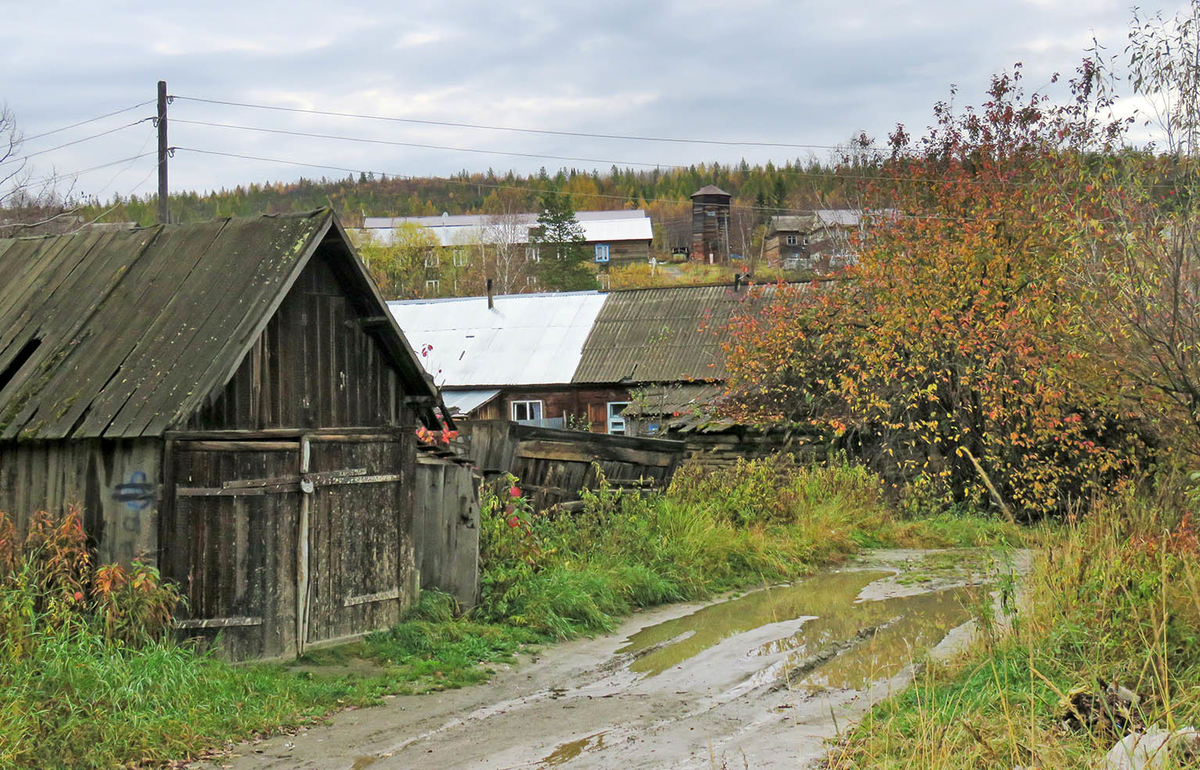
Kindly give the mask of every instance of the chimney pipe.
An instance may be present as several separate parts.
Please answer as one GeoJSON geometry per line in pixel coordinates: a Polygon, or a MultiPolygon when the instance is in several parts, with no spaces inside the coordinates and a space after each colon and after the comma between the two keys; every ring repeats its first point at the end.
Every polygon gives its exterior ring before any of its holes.
{"type": "Polygon", "coordinates": [[[488,310],[494,309],[493,284],[493,280],[489,277],[486,281],[486,285],[488,305],[488,310]]]}
{"type": "Polygon", "coordinates": [[[734,281],[733,290],[735,293],[739,291],[741,286],[742,274],[740,273],[735,273],[735,277],[734,281]]]}

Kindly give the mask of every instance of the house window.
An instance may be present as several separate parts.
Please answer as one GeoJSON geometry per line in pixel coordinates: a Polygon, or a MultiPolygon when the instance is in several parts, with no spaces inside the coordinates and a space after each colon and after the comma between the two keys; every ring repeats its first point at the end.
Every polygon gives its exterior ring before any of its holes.
{"type": "Polygon", "coordinates": [[[469,260],[466,250],[456,249],[453,254],[452,259],[453,265],[461,267],[467,265],[469,260]]]}
{"type": "Polygon", "coordinates": [[[594,248],[595,250],[595,262],[600,263],[607,263],[610,259],[610,248],[609,244],[596,244],[594,248]]]}
{"type": "Polygon", "coordinates": [[[424,267],[438,267],[440,263],[440,257],[437,251],[426,254],[424,261],[424,267]]]}
{"type": "Polygon", "coordinates": [[[526,246],[525,252],[526,260],[535,262],[540,261],[538,248],[535,244],[534,246],[526,246]]]}
{"type": "Polygon", "coordinates": [[[512,415],[513,420],[519,422],[539,421],[543,419],[543,402],[540,400],[527,400],[523,401],[513,401],[511,405],[512,415]]]}
{"type": "Polygon", "coordinates": [[[432,291],[437,292],[440,288],[440,280],[437,279],[425,280],[425,288],[432,291]]]}
{"type": "Polygon", "coordinates": [[[527,287],[536,288],[539,284],[538,280],[536,276],[528,276],[526,279],[526,283],[527,287]]]}
{"type": "Polygon", "coordinates": [[[786,236],[786,245],[790,246],[794,246],[798,244],[798,236],[794,234],[790,234],[786,236]]]}
{"type": "Polygon", "coordinates": [[[609,402],[607,405],[607,433],[617,435],[624,435],[626,431],[626,425],[625,420],[622,414],[623,410],[630,405],[630,402],[609,402]]]}

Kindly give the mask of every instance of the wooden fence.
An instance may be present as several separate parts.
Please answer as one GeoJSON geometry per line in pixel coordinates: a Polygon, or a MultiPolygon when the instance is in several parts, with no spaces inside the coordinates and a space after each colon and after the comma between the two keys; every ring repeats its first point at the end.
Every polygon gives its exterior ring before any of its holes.
{"type": "Polygon", "coordinates": [[[680,441],[602,434],[529,426],[501,420],[479,420],[467,423],[464,432],[469,432],[469,454],[487,481],[510,472],[519,479],[521,487],[532,496],[535,507],[542,508],[578,501],[580,489],[595,489],[598,485],[600,472],[612,486],[653,490],[665,489],[683,457],[685,445],[680,441]]]}
{"type": "Polygon", "coordinates": [[[479,582],[479,485],[481,477],[469,461],[447,453],[440,455],[422,450],[417,456],[416,495],[414,518],[414,546],[421,589],[435,588],[454,596],[463,608],[469,608],[478,602],[479,582]]]}

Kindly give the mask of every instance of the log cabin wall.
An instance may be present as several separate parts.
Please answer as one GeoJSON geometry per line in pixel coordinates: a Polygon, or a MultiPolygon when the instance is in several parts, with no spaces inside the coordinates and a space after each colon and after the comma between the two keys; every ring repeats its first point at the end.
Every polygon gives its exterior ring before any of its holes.
{"type": "Polygon", "coordinates": [[[500,397],[482,409],[478,417],[482,419],[513,419],[512,404],[517,401],[541,401],[543,405],[543,415],[547,420],[573,416],[578,420],[586,419],[592,433],[607,433],[607,407],[610,402],[631,402],[630,389],[617,386],[576,386],[563,384],[554,386],[504,389],[500,397]]]}

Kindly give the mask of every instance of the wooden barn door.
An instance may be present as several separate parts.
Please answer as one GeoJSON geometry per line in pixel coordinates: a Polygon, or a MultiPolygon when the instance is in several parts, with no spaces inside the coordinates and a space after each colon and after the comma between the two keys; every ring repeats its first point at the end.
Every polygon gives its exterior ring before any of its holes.
{"type": "Polygon", "coordinates": [[[297,516],[302,496],[297,475],[301,448],[298,441],[175,441],[168,452],[173,504],[167,507],[161,523],[162,548],[160,563],[163,575],[184,585],[187,603],[179,626],[188,633],[212,637],[221,634],[226,653],[235,660],[289,656],[297,653],[297,516]]]}
{"type": "Polygon", "coordinates": [[[304,645],[335,641],[369,631],[387,628],[398,621],[402,608],[415,597],[417,585],[412,534],[412,479],[406,478],[405,469],[413,467],[414,444],[395,435],[311,436],[302,439],[301,477],[305,496],[301,503],[301,532],[307,534],[306,578],[300,591],[304,645]]]}

